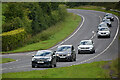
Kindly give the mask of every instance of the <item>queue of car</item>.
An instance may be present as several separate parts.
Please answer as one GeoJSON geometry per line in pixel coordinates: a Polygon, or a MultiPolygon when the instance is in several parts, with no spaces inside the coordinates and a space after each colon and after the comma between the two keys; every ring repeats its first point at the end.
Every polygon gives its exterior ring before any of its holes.
{"type": "Polygon", "coordinates": [[[111,33],[110,28],[112,26],[112,22],[110,21],[114,21],[114,18],[111,13],[106,13],[106,14],[103,19],[101,23],[98,25],[98,29],[97,34],[98,38],[102,37],[106,37],[110,38],[111,33]]]}
{"type": "MultiPolygon", "coordinates": [[[[62,60],[69,61],[71,62],[76,61],[76,54],[75,49],[73,45],[60,45],[58,46],[56,51],[46,50],[40,50],[33,56],[32,57],[32,68],[39,67],[45,67],[43,66],[48,67],[52,67],[50,68],[56,67],[57,62],[62,61],[62,60]]],[[[101,37],[109,37],[110,39],[110,28],[108,28],[112,26],[111,21],[114,21],[114,19],[112,15],[113,14],[107,13],[106,14],[103,19],[101,23],[98,25],[98,29],[97,34],[98,38],[101,37]]],[[[85,53],[95,53],[95,51],[94,42],[91,40],[81,40],[79,44],[78,45],[78,54],[85,53]]]]}

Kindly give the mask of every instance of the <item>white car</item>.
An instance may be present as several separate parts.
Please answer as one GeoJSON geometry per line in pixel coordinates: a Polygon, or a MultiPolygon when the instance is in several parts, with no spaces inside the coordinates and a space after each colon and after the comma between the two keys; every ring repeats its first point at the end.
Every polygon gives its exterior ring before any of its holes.
{"type": "Polygon", "coordinates": [[[105,22],[101,22],[98,26],[98,28],[101,27],[108,27],[106,23],[105,22]]]}
{"type": "Polygon", "coordinates": [[[98,38],[101,37],[109,37],[110,39],[110,29],[107,27],[101,27],[99,28],[98,29],[97,34],[98,38]]]}
{"type": "Polygon", "coordinates": [[[83,40],[79,43],[78,48],[78,54],[83,53],[95,53],[94,45],[92,44],[94,44],[92,40],[83,40]]]}
{"type": "Polygon", "coordinates": [[[104,18],[102,22],[105,22],[110,28],[112,25],[110,19],[106,19],[104,18]]]}
{"type": "Polygon", "coordinates": [[[105,17],[107,18],[105,19],[110,19],[110,21],[114,21],[114,18],[112,14],[110,13],[106,13],[105,17]]]}

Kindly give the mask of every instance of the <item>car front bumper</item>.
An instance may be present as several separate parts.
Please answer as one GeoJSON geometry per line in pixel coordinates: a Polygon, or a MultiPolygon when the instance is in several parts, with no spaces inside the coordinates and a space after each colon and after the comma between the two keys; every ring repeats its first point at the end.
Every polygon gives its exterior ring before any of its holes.
{"type": "Polygon", "coordinates": [[[47,67],[51,66],[51,61],[41,62],[36,61],[32,61],[32,66],[34,66],[45,67],[43,66],[47,67]]]}
{"type": "Polygon", "coordinates": [[[68,61],[71,60],[72,56],[65,56],[63,57],[57,56],[57,61],[66,60],[68,61]]]}

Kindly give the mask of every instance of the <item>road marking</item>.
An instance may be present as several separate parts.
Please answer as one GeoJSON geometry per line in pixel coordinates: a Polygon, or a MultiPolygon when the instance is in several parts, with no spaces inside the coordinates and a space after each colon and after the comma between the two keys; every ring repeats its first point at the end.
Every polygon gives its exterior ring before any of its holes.
{"type": "MultiPolygon", "coordinates": [[[[101,55],[108,49],[110,49],[108,48],[112,45],[116,38],[118,34],[119,28],[119,20],[117,16],[114,16],[117,18],[118,22],[118,26],[117,31],[114,38],[107,48],[104,50],[99,54],[93,57],[80,62],[81,63],[72,64],[75,65],[81,64],[96,58],[97,57],[101,55]]],[[[83,16],[79,14],[76,14],[82,16],[83,20],[81,25],[80,26],[76,31],[77,32],[75,32],[69,37],[65,40],[60,43],[60,44],[63,43],[68,40],[78,32],[78,31],[82,26],[85,20],[83,16]]],[[[10,69],[18,68],[32,66],[30,65],[26,66],[23,66],[10,68],[4,68],[1,70],[10,69]]],[[[55,46],[49,49],[52,49],[58,46],[59,44],[55,46]]],[[[95,33],[94,35],[96,35],[95,33]]],[[[100,17],[100,19],[101,19],[101,18],[100,17]]],[[[72,65],[71,64],[71,66],[72,66],[72,65]]]]}
{"type": "Polygon", "coordinates": [[[100,21],[101,22],[102,21],[102,17],[100,16],[99,15],[100,21]]]}
{"type": "Polygon", "coordinates": [[[97,57],[101,55],[106,51],[108,50],[106,49],[110,49],[108,48],[112,45],[116,38],[118,34],[119,28],[119,19],[116,15],[115,17],[117,18],[118,22],[118,26],[117,31],[114,38],[107,48],[104,50],[99,54],[93,57],[80,62],[81,63],[72,64],[75,65],[76,65],[84,63],[91,60],[96,58],[97,57]]]}
{"type": "Polygon", "coordinates": [[[93,35],[92,36],[89,40],[91,40],[96,36],[96,32],[94,31],[92,31],[93,35]]]}
{"type": "Polygon", "coordinates": [[[56,47],[62,44],[68,40],[76,34],[80,29],[83,25],[85,20],[85,19],[82,15],[78,14],[76,14],[82,17],[83,19],[82,23],[81,24],[77,30],[69,37],[57,45],[49,49],[57,48],[56,47]]]}

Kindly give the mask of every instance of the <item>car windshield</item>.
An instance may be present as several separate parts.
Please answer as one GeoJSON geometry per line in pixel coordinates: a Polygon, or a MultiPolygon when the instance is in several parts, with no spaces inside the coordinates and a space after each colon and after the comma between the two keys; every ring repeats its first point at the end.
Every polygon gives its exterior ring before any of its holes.
{"type": "Polygon", "coordinates": [[[108,28],[100,28],[99,31],[108,31],[108,28]]]}
{"type": "Polygon", "coordinates": [[[102,21],[104,22],[108,22],[110,21],[106,19],[104,20],[102,21]]]}
{"type": "Polygon", "coordinates": [[[99,24],[98,28],[99,27],[103,27],[107,25],[103,24],[99,24]]]}
{"type": "Polygon", "coordinates": [[[58,47],[57,51],[70,51],[71,49],[71,47],[69,46],[61,46],[63,47],[58,47]]]}
{"type": "Polygon", "coordinates": [[[51,52],[43,51],[38,51],[36,55],[34,56],[46,56],[51,54],[51,52]]]}
{"type": "Polygon", "coordinates": [[[106,14],[106,16],[112,16],[112,14],[106,14]]]}
{"type": "Polygon", "coordinates": [[[92,45],[91,41],[82,41],[81,40],[80,45],[92,45]]]}

